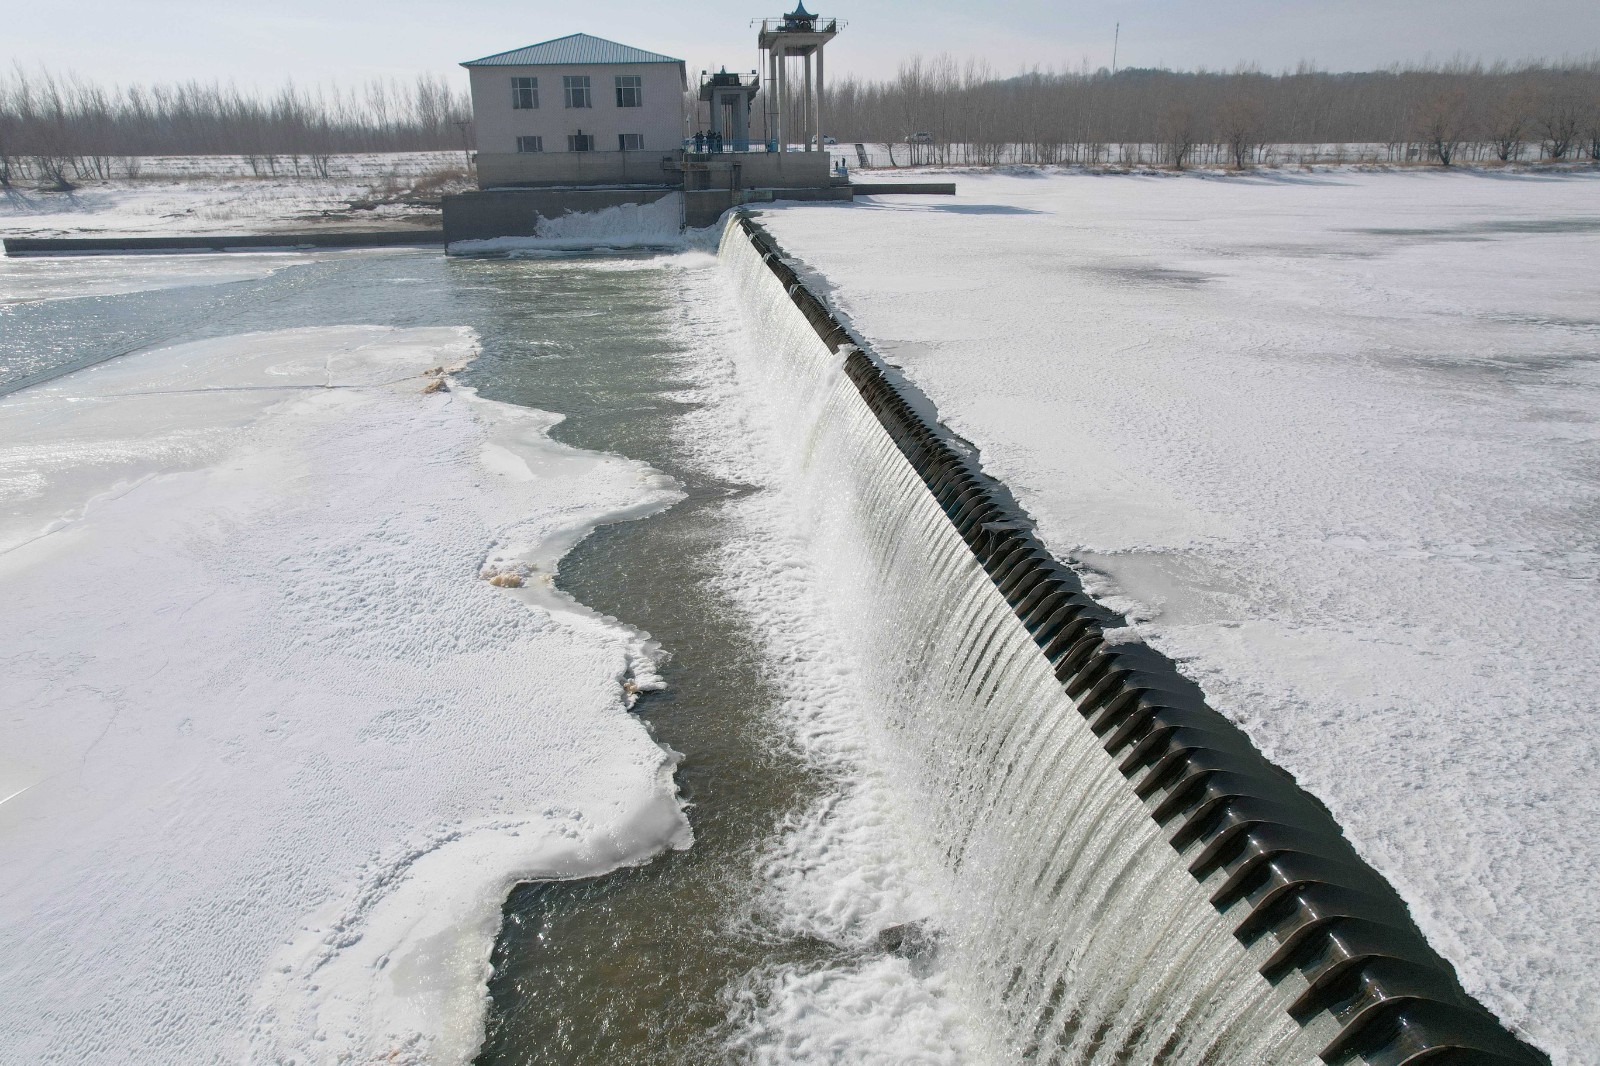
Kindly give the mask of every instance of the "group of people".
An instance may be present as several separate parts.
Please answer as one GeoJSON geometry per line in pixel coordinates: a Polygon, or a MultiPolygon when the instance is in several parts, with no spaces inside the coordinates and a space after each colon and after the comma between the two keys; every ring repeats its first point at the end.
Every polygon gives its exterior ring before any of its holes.
{"type": "Polygon", "coordinates": [[[713,132],[697,131],[693,136],[694,150],[697,154],[706,152],[719,153],[724,150],[724,138],[720,132],[713,132]]]}

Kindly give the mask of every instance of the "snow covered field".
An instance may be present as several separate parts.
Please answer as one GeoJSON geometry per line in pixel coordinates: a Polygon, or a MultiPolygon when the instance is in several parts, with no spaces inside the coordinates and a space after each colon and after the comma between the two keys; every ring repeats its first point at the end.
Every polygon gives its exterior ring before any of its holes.
{"type": "Polygon", "coordinates": [[[333,157],[326,178],[305,167],[298,176],[284,157],[280,171],[255,177],[241,157],[165,157],[149,159],[138,177],[85,182],[72,192],[45,192],[22,187],[0,190],[0,237],[29,237],[278,232],[337,225],[372,230],[438,223],[436,209],[431,219],[420,219],[418,205],[393,201],[418,182],[463,167],[461,153],[406,153],[393,155],[354,155],[333,157]],[[376,202],[372,209],[350,210],[351,202],[376,202]]]}
{"type": "Polygon", "coordinates": [[[1600,801],[1593,697],[1600,675],[1600,175],[1369,174],[1337,172],[1238,176],[960,175],[958,198],[885,197],[844,205],[791,205],[762,218],[866,337],[922,387],[1036,518],[1046,542],[1104,576],[1104,591],[1277,761],[1330,806],[1360,850],[1401,889],[1421,926],[1477,996],[1561,1063],[1600,1063],[1600,929],[1588,907],[1600,882],[1600,801]]]}
{"type": "MultiPolygon", "coordinates": [[[[597,523],[650,513],[678,498],[674,484],[638,463],[558,445],[545,435],[558,416],[483,400],[424,371],[472,360],[477,339],[465,329],[335,326],[238,335],[136,353],[0,400],[0,658],[8,678],[0,693],[0,1005],[0,1059],[9,1062],[465,1062],[482,1038],[484,982],[506,892],[520,878],[594,874],[689,842],[671,775],[675,761],[626,710],[627,692],[653,684],[652,650],[638,633],[580,607],[548,584],[556,559],[597,523]]],[[[204,260],[194,281],[216,280],[204,260]]]]}

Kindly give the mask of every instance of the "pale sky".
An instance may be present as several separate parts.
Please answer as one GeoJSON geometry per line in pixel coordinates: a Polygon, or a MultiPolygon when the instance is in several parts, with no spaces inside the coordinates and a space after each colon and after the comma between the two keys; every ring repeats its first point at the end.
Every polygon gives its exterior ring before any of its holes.
{"type": "MultiPolygon", "coordinates": [[[[693,72],[715,65],[748,70],[756,63],[752,18],[777,15],[786,4],[717,0],[675,5],[624,0],[427,0],[0,0],[0,63],[40,66],[116,82],[186,79],[231,79],[243,86],[275,87],[285,81],[351,83],[375,76],[410,76],[424,71],[460,75],[458,62],[580,31],[686,59],[693,72]]],[[[1310,59],[1323,69],[1352,70],[1459,55],[1492,59],[1556,58],[1600,52],[1600,3],[1595,0],[1144,0],[925,0],[860,0],[819,10],[849,23],[828,52],[830,74],[850,72],[869,77],[892,77],[901,58],[913,52],[985,59],[997,73],[1010,74],[1034,65],[1064,69],[1110,65],[1114,24],[1122,23],[1119,66],[1231,68],[1243,60],[1273,71],[1310,59]]]]}

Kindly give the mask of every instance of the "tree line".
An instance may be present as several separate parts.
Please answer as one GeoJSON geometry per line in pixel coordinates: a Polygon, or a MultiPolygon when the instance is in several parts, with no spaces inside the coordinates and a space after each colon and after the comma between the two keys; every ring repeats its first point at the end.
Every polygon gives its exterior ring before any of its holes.
{"type": "Polygon", "coordinates": [[[111,87],[47,71],[31,72],[19,68],[0,76],[0,187],[28,179],[64,188],[81,179],[138,176],[140,157],[168,155],[230,155],[244,157],[256,175],[276,173],[281,169],[327,177],[330,157],[341,153],[464,149],[472,111],[468,95],[435,75],[423,75],[410,82],[372,81],[356,88],[286,86],[270,93],[246,93],[231,85],[197,82],[111,87]]]}
{"type": "Polygon", "coordinates": [[[1306,66],[1272,75],[1250,67],[1228,72],[1133,69],[1068,73],[1038,71],[1000,78],[983,62],[960,63],[948,55],[931,58],[915,56],[901,64],[893,80],[865,81],[853,77],[831,84],[826,102],[829,132],[840,141],[881,142],[895,147],[899,164],[1097,163],[1206,164],[1246,167],[1273,160],[1278,145],[1360,145],[1348,158],[1388,162],[1431,161],[1436,163],[1600,159],[1600,59],[1512,66],[1463,63],[1334,74],[1306,66]]]}
{"type": "MultiPolygon", "coordinates": [[[[831,84],[826,105],[829,132],[839,140],[888,143],[895,164],[1129,164],[1253,166],[1285,157],[1287,146],[1336,146],[1333,159],[1436,163],[1600,159],[1600,59],[1512,66],[1465,63],[1335,74],[1306,66],[1272,75],[1250,67],[1224,72],[1150,69],[1039,71],[1001,78],[983,61],[960,62],[946,56],[908,58],[891,80],[844,79],[831,84]]],[[[325,176],[335,153],[461,150],[469,144],[470,96],[438,76],[424,75],[408,83],[377,80],[355,88],[285,86],[271,93],[247,93],[230,84],[191,82],[117,87],[20,67],[0,77],[0,186],[27,179],[66,188],[79,179],[137,176],[142,156],[227,155],[242,157],[256,175],[290,171],[325,176]]]]}

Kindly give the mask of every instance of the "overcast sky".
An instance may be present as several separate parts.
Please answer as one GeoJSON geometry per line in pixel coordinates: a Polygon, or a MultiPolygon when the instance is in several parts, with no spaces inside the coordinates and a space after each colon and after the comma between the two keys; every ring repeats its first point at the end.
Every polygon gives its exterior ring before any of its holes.
{"type": "MultiPolygon", "coordinates": [[[[717,64],[744,70],[756,65],[751,19],[779,14],[782,4],[707,0],[681,4],[612,0],[554,3],[532,0],[0,0],[0,62],[67,70],[108,81],[232,78],[242,85],[275,86],[286,80],[348,82],[429,71],[459,74],[458,62],[575,32],[584,32],[684,58],[694,71],[717,64]]],[[[1064,69],[1110,65],[1114,24],[1122,23],[1119,65],[1227,68],[1249,61],[1271,71],[1311,60],[1323,69],[1353,70],[1462,55],[1487,59],[1555,58],[1600,52],[1600,0],[1014,0],[858,0],[843,7],[821,6],[849,24],[829,50],[829,72],[890,77],[901,59],[912,52],[980,58],[1005,75],[1034,65],[1064,69]]]]}

